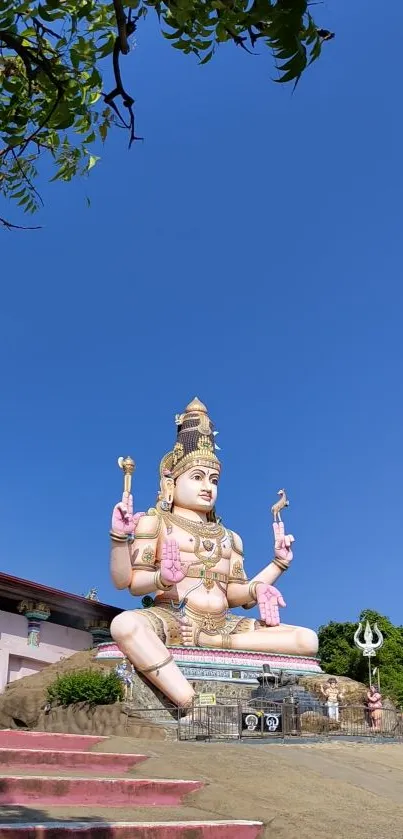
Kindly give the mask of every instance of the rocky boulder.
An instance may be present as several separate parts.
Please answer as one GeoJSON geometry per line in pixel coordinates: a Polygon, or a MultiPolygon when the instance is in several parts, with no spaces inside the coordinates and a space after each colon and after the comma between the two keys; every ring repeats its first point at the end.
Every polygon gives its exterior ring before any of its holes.
{"type": "MultiPolygon", "coordinates": [[[[355,681],[349,678],[340,676],[335,676],[338,682],[340,692],[344,694],[343,705],[358,705],[363,706],[366,701],[366,696],[368,689],[364,684],[355,681]]],[[[323,701],[326,701],[321,690],[326,684],[331,675],[329,674],[315,674],[311,676],[301,676],[298,683],[323,701]]]]}
{"type": "MultiPolygon", "coordinates": [[[[146,728],[155,728],[166,722],[167,728],[171,729],[177,717],[176,710],[163,695],[137,674],[134,675],[133,694],[133,701],[129,706],[126,702],[107,706],[72,706],[68,708],[48,708],[47,688],[57,677],[75,671],[93,669],[107,673],[115,668],[117,661],[99,660],[95,659],[96,649],[75,653],[70,657],[49,666],[37,673],[12,682],[0,696],[0,728],[24,728],[75,733],[108,734],[128,734],[128,728],[143,728],[145,737],[150,737],[150,731],[146,728]]],[[[162,731],[163,739],[166,734],[162,731]]]]}
{"type": "Polygon", "coordinates": [[[340,725],[337,721],[331,720],[325,715],[311,711],[302,712],[300,719],[301,729],[301,733],[314,733],[321,734],[328,733],[332,731],[337,731],[340,729],[340,725]]]}

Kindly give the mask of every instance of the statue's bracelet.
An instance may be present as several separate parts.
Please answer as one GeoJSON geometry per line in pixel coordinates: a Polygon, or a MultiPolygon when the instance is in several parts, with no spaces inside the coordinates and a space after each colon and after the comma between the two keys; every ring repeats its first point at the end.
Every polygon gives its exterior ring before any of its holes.
{"type": "Polygon", "coordinates": [[[287,571],[289,567],[290,566],[280,559],[276,557],[274,557],[272,561],[282,572],[287,571]]]}
{"type": "Polygon", "coordinates": [[[262,584],[265,585],[265,581],[261,580],[256,580],[249,584],[248,591],[249,594],[254,603],[258,602],[257,601],[257,591],[256,593],[257,586],[262,584]]]}
{"type": "Polygon", "coordinates": [[[154,582],[157,589],[161,591],[166,591],[172,588],[173,587],[173,583],[166,584],[162,582],[161,576],[161,572],[159,569],[154,575],[154,582]]]}
{"type": "Polygon", "coordinates": [[[133,542],[135,538],[134,534],[121,534],[111,530],[110,532],[110,536],[113,542],[120,543],[120,544],[129,543],[133,542]]]}

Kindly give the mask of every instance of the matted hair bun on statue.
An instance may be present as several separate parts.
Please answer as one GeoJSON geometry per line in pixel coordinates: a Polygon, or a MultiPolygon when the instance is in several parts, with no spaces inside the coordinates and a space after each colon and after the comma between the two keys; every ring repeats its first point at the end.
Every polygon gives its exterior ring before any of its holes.
{"type": "Polygon", "coordinates": [[[175,420],[177,427],[177,440],[172,451],[167,453],[161,460],[160,469],[160,477],[169,472],[174,479],[194,466],[203,466],[216,469],[220,472],[221,465],[216,454],[215,435],[214,427],[208,416],[207,407],[196,397],[185,409],[183,413],[176,416],[175,420]]]}

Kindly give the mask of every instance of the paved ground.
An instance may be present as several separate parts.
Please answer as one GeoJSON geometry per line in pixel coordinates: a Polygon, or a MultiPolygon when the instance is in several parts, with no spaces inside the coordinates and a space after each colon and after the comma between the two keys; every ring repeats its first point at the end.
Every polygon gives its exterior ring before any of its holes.
{"type": "MultiPolygon", "coordinates": [[[[155,820],[236,818],[262,820],[265,825],[265,839],[322,839],[330,833],[332,839],[369,839],[374,836],[390,839],[403,839],[403,744],[377,744],[336,743],[297,745],[265,745],[182,743],[153,743],[122,738],[111,738],[106,742],[97,745],[95,751],[143,752],[144,746],[151,759],[130,771],[129,776],[203,779],[207,785],[202,791],[189,797],[189,808],[169,809],[153,808],[152,816],[155,820]]],[[[113,810],[113,819],[145,820],[151,816],[150,810],[113,810]]],[[[83,814],[74,809],[63,810],[47,809],[43,816],[72,819],[83,814]]],[[[86,809],[86,818],[111,819],[112,810],[92,812],[86,809]]],[[[7,816],[22,817],[11,807],[7,816]]]]}

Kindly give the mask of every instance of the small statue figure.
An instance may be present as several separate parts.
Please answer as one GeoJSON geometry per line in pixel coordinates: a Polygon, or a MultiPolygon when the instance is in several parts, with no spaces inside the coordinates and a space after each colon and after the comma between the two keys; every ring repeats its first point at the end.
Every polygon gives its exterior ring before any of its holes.
{"type": "Polygon", "coordinates": [[[96,587],[92,587],[89,591],[85,597],[89,600],[99,602],[98,594],[98,590],[96,587]]]}
{"type": "Polygon", "coordinates": [[[128,664],[127,660],[125,659],[115,666],[115,671],[119,679],[123,682],[124,692],[124,700],[129,701],[133,700],[133,666],[128,664]]]}
{"type": "MultiPolygon", "coordinates": [[[[242,539],[218,520],[215,511],[221,466],[216,453],[215,433],[205,405],[195,398],[176,419],[177,438],[173,449],[164,456],[160,465],[160,490],[156,505],[145,514],[133,512],[133,497],[126,484],[121,501],[113,508],[111,532],[111,575],[116,588],[129,590],[136,597],[155,594],[153,606],[124,612],[113,619],[110,630],[113,638],[135,668],[176,704],[183,707],[191,706],[195,695],[193,688],[175,662],[169,648],[176,645],[307,656],[315,656],[318,648],[317,635],[309,629],[280,624],[279,608],[287,605],[274,583],[291,565],[293,536],[286,534],[281,520],[273,522],[274,542],[273,558],[249,581],[244,566],[242,539]],[[228,611],[232,607],[252,608],[257,605],[260,613],[259,619],[239,616],[228,611]]],[[[246,455],[246,449],[239,466],[241,471],[246,455]]]]}
{"type": "Polygon", "coordinates": [[[281,512],[284,508],[289,506],[289,502],[287,498],[285,489],[280,489],[277,494],[280,496],[280,500],[271,507],[271,511],[273,515],[274,521],[280,522],[282,521],[281,516],[281,512]]]}
{"type": "Polygon", "coordinates": [[[381,730],[382,716],[382,709],[383,707],[381,694],[378,688],[374,685],[372,685],[367,692],[367,704],[369,715],[371,728],[376,731],[381,730]]]}
{"type": "Polygon", "coordinates": [[[339,721],[339,701],[345,696],[339,689],[337,678],[330,677],[327,682],[325,687],[321,686],[321,690],[327,701],[326,703],[328,711],[328,717],[335,721],[339,721]]]}

